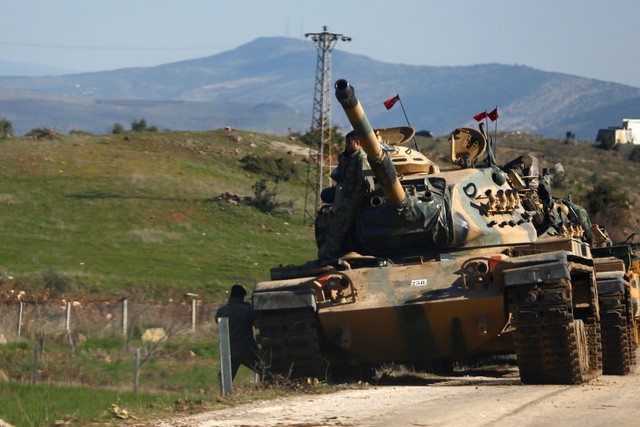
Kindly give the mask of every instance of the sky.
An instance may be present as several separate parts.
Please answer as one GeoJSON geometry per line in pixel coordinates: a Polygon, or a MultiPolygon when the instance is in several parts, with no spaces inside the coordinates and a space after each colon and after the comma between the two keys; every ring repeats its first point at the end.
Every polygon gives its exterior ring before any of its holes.
{"type": "MultiPolygon", "coordinates": [[[[0,60],[45,65],[80,72],[109,70],[132,67],[144,67],[209,56],[236,48],[260,37],[282,36],[305,40],[304,33],[322,32],[325,25],[330,32],[352,37],[350,42],[339,42],[334,49],[362,55],[387,63],[440,66],[453,66],[492,63],[519,65],[640,87],[640,27],[640,0],[293,0],[0,0],[3,20],[0,29],[0,60]]],[[[307,38],[310,50],[316,48],[307,38]]]]}

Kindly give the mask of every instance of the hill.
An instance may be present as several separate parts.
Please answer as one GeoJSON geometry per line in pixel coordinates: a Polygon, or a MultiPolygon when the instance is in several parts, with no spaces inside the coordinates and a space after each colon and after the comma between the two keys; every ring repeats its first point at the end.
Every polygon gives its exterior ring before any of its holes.
{"type": "Polygon", "coordinates": [[[164,295],[193,291],[204,295],[220,294],[235,282],[249,284],[268,277],[269,267],[285,261],[300,262],[315,256],[312,231],[303,227],[300,203],[306,169],[299,156],[291,156],[281,149],[286,142],[280,138],[255,133],[218,130],[210,132],[131,133],[123,137],[69,135],[50,140],[14,139],[0,142],[4,156],[0,172],[0,216],[5,244],[0,248],[0,269],[4,289],[42,289],[47,277],[64,284],[67,292],[114,295],[132,288],[140,290],[147,287],[164,295]],[[242,170],[240,160],[247,154],[293,158],[301,178],[277,184],[283,200],[293,199],[295,215],[290,218],[265,214],[251,207],[218,197],[222,193],[253,196],[252,186],[260,177],[242,170]]]}
{"type": "MultiPolygon", "coordinates": [[[[4,159],[0,167],[0,222],[3,232],[3,243],[0,247],[0,290],[38,292],[47,286],[59,292],[114,296],[147,289],[150,296],[178,296],[194,291],[209,300],[220,300],[231,283],[239,282],[251,287],[256,281],[268,279],[270,267],[282,264],[299,263],[316,258],[313,230],[302,226],[307,163],[303,160],[307,149],[297,141],[268,134],[219,130],[205,132],[131,132],[120,135],[60,135],[53,139],[34,140],[22,137],[0,141],[4,159]],[[269,189],[275,189],[279,201],[293,201],[291,216],[270,215],[235,200],[254,195],[253,185],[262,179],[267,179],[269,189]],[[291,179],[274,184],[266,174],[244,171],[242,159],[249,154],[264,159],[284,158],[296,170],[291,179]]],[[[554,184],[554,194],[581,202],[599,180],[608,179],[632,199],[633,205],[623,219],[613,219],[610,224],[618,240],[640,228],[640,199],[637,195],[637,164],[628,160],[622,152],[601,150],[582,142],[567,144],[560,140],[515,133],[499,134],[497,159],[500,165],[526,152],[534,152],[544,168],[562,162],[566,173],[565,179],[554,184]]],[[[448,165],[449,151],[446,138],[419,138],[420,149],[440,165],[448,165]]]]}
{"type": "MultiPolygon", "coordinates": [[[[207,130],[227,125],[261,132],[285,134],[291,130],[307,130],[311,121],[316,61],[316,51],[310,42],[291,38],[271,37],[258,39],[234,49],[213,56],[151,67],[44,77],[0,77],[0,115],[11,120],[17,133],[22,134],[35,127],[51,127],[66,132],[74,128],[102,134],[115,122],[127,124],[141,117],[162,129],[191,130],[207,130]]],[[[623,85],[557,73],[547,72],[520,65],[485,64],[461,67],[412,66],[379,62],[366,57],[334,50],[332,62],[333,79],[346,78],[355,86],[371,120],[378,127],[392,126],[405,119],[399,109],[386,111],[381,102],[399,93],[412,125],[418,129],[428,129],[438,134],[445,134],[464,123],[470,123],[474,114],[498,105],[501,111],[500,128],[560,137],[570,130],[581,139],[594,140],[598,128],[619,125],[623,117],[640,117],[640,89],[623,85]]],[[[344,128],[349,127],[342,114],[334,114],[334,123],[344,128]]]]}

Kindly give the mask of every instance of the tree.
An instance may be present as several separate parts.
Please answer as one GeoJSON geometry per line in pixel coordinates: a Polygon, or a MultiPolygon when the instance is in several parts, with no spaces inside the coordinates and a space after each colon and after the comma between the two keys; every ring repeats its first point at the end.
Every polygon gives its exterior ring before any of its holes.
{"type": "Polygon", "coordinates": [[[287,215],[289,215],[294,203],[290,200],[286,202],[280,202],[276,200],[277,194],[277,188],[269,191],[265,180],[261,179],[252,186],[254,193],[254,198],[252,202],[253,206],[266,213],[269,214],[281,212],[287,215]]]}
{"type": "Polygon", "coordinates": [[[115,122],[117,123],[114,123],[111,129],[111,133],[114,134],[121,134],[125,132],[124,126],[122,124],[115,122]]]}
{"type": "Polygon", "coordinates": [[[607,229],[614,242],[622,240],[627,233],[626,228],[630,225],[629,216],[629,209],[631,202],[627,194],[620,189],[614,182],[606,180],[595,180],[594,187],[586,193],[585,198],[593,222],[603,226],[607,229]]]}
{"type": "Polygon", "coordinates": [[[134,120],[131,124],[131,130],[137,132],[139,132],[147,130],[147,126],[146,119],[142,118],[138,120],[134,120]]]}
{"type": "Polygon", "coordinates": [[[7,119],[4,118],[0,119],[0,138],[3,139],[13,136],[13,131],[12,122],[7,119]]]}
{"type": "Polygon", "coordinates": [[[156,126],[148,126],[146,120],[147,119],[142,118],[138,120],[134,120],[131,124],[131,130],[137,132],[149,131],[150,132],[155,132],[158,130],[156,126]]]}
{"type": "MultiPolygon", "coordinates": [[[[319,147],[321,140],[320,129],[314,129],[308,131],[304,134],[299,136],[300,140],[307,145],[311,147],[319,147]]],[[[344,136],[339,133],[337,126],[333,126],[330,131],[331,138],[330,140],[330,144],[325,144],[324,150],[325,154],[328,153],[331,148],[335,149],[336,147],[340,147],[344,146],[344,136]]]]}

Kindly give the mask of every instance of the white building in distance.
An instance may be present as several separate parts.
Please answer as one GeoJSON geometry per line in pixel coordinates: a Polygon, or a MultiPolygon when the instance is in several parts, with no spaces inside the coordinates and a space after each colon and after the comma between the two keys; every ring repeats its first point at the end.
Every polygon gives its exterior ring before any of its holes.
{"type": "Polygon", "coordinates": [[[599,129],[596,139],[596,142],[603,143],[609,141],[610,145],[631,143],[632,144],[640,144],[640,119],[623,119],[622,127],[610,127],[606,129],[599,129]]]}

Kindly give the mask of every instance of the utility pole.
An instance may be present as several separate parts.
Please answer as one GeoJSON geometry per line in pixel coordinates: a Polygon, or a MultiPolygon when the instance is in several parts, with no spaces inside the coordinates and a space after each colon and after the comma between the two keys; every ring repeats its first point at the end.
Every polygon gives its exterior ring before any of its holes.
{"type": "Polygon", "coordinates": [[[310,135],[318,138],[317,147],[310,146],[303,222],[304,225],[313,225],[315,221],[315,213],[320,204],[320,193],[324,187],[325,164],[324,153],[325,148],[331,141],[331,52],[338,41],[349,42],[352,38],[339,34],[327,32],[327,27],[323,25],[323,31],[319,33],[305,33],[305,38],[309,37],[315,43],[317,52],[317,59],[315,83],[315,91],[313,107],[313,114],[310,135]],[[317,176],[313,177],[313,169],[317,164],[317,176]],[[318,151],[314,157],[314,148],[318,151]]]}

